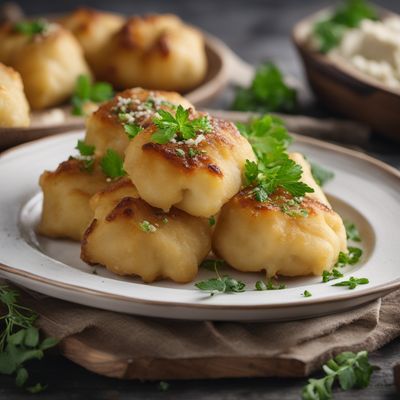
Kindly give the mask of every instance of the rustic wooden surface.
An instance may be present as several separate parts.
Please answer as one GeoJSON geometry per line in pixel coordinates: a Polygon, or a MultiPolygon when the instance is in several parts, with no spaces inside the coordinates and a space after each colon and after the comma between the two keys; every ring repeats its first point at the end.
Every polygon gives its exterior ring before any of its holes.
{"type": "MultiPolygon", "coordinates": [[[[258,63],[268,59],[276,61],[284,71],[302,80],[301,65],[289,38],[291,28],[296,21],[316,10],[327,5],[330,1],[316,0],[299,1],[295,0],[246,0],[202,0],[197,2],[184,0],[148,0],[140,2],[94,0],[85,2],[86,5],[128,13],[161,12],[170,12],[177,13],[190,22],[201,27],[222,39],[244,59],[252,63],[258,63]]],[[[236,400],[245,398],[250,400],[267,399],[298,399],[305,379],[233,379],[190,381],[170,381],[170,389],[165,392],[160,391],[157,382],[122,381],[98,376],[89,372],[56,354],[52,354],[43,361],[30,365],[36,379],[49,385],[47,390],[37,397],[45,399],[103,399],[107,400],[128,399],[217,399],[236,400]]],[[[335,399],[350,399],[359,398],[365,400],[388,399],[400,399],[400,393],[396,393],[393,378],[393,366],[400,361],[400,338],[371,355],[372,362],[381,368],[374,374],[370,387],[363,391],[335,392],[335,399]]],[[[376,136],[366,143],[360,143],[358,147],[400,168],[400,150],[399,146],[376,136]]],[[[28,12],[37,14],[49,12],[63,12],[84,2],[77,0],[70,0],[66,2],[21,0],[20,2],[28,12]]],[[[16,388],[11,377],[0,376],[0,399],[15,400],[29,397],[16,388]]],[[[330,115],[315,102],[305,86],[304,100],[307,114],[326,117],[330,115]]],[[[232,97],[232,91],[228,91],[211,105],[218,107],[227,107],[232,97]]],[[[396,0],[376,0],[379,4],[400,13],[400,2],[396,0]]]]}

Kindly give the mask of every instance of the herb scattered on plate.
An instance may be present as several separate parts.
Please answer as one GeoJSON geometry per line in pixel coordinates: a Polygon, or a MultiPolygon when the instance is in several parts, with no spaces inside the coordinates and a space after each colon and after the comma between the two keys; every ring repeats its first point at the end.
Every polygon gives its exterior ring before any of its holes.
{"type": "Polygon", "coordinates": [[[271,63],[267,63],[260,66],[256,72],[250,87],[246,88],[237,88],[234,101],[231,107],[234,110],[242,111],[271,112],[277,111],[286,112],[293,112],[297,106],[297,97],[296,90],[288,86],[285,81],[282,73],[277,66],[271,63]]]}
{"type": "Polygon", "coordinates": [[[360,278],[350,277],[350,279],[345,281],[343,281],[336,283],[333,285],[331,286],[347,286],[350,290],[354,289],[359,285],[369,284],[369,280],[366,278],[360,278]]]}
{"type": "Polygon", "coordinates": [[[323,271],[322,278],[322,282],[326,283],[332,280],[340,278],[344,276],[337,268],[333,268],[332,271],[323,271]]]}
{"type": "Polygon", "coordinates": [[[348,252],[347,254],[342,252],[339,253],[339,255],[337,263],[335,264],[335,268],[339,267],[343,267],[347,265],[354,265],[359,261],[361,257],[363,252],[362,249],[355,247],[350,247],[352,246],[348,247],[348,252]]]}
{"type": "Polygon", "coordinates": [[[306,290],[301,294],[305,297],[312,297],[312,293],[310,291],[306,290]]]}
{"type": "Polygon", "coordinates": [[[361,237],[359,232],[355,224],[349,221],[346,221],[345,219],[344,224],[345,226],[347,239],[353,241],[357,242],[361,242],[361,237]]]}
{"type": "Polygon", "coordinates": [[[368,353],[364,350],[357,353],[349,352],[344,352],[329,360],[323,367],[323,369],[326,375],[319,379],[309,379],[308,384],[303,388],[302,395],[302,400],[331,400],[333,395],[332,392],[333,385],[336,381],[342,390],[348,390],[354,388],[364,388],[368,386],[374,369],[370,364],[368,360],[368,353]]]}
{"type": "Polygon", "coordinates": [[[49,22],[43,19],[37,19],[39,20],[15,22],[14,27],[13,27],[16,32],[32,37],[39,34],[45,34],[49,27],[49,22]]]}
{"type": "Polygon", "coordinates": [[[265,282],[261,280],[257,281],[255,285],[255,289],[256,291],[275,290],[279,290],[286,289],[286,285],[284,284],[283,284],[273,283],[275,282],[271,279],[270,279],[266,282],[265,282]]]}
{"type": "Polygon", "coordinates": [[[311,169],[312,175],[314,179],[319,186],[323,187],[326,183],[334,178],[334,173],[331,171],[315,163],[310,163],[311,165],[311,169]]]}
{"type": "Polygon", "coordinates": [[[84,105],[89,102],[100,103],[110,99],[114,94],[112,86],[108,83],[104,82],[98,82],[92,83],[90,77],[87,75],[80,75],[77,79],[75,87],[74,93],[71,99],[72,109],[72,114],[75,115],[80,116],[84,115],[84,105]]]}

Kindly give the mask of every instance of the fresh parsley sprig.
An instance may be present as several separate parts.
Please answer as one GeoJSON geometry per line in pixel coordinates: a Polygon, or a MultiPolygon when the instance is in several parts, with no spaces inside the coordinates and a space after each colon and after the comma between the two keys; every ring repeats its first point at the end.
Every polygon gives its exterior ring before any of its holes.
{"type": "Polygon", "coordinates": [[[343,352],[334,358],[329,360],[322,368],[326,374],[323,378],[317,379],[309,379],[308,384],[303,388],[302,395],[302,400],[328,400],[332,399],[332,390],[334,382],[338,382],[342,390],[348,390],[354,388],[364,388],[368,386],[374,369],[370,364],[368,360],[368,353],[364,350],[357,353],[349,352],[343,352]]]}
{"type": "Polygon", "coordinates": [[[244,292],[246,285],[241,281],[235,279],[228,275],[220,276],[218,270],[218,266],[224,264],[224,260],[205,260],[207,261],[214,262],[214,270],[217,278],[213,278],[195,283],[195,285],[199,290],[207,292],[212,296],[218,293],[235,293],[244,292]]]}
{"type": "Polygon", "coordinates": [[[345,281],[343,281],[336,283],[333,285],[331,286],[347,286],[350,290],[354,289],[359,285],[369,284],[369,280],[366,278],[360,278],[350,277],[350,279],[345,281]]]}
{"type": "Polygon", "coordinates": [[[154,123],[157,127],[157,131],[153,133],[151,138],[153,142],[160,144],[165,144],[169,142],[174,138],[178,141],[183,141],[195,138],[198,133],[209,133],[212,129],[208,116],[202,116],[194,119],[190,119],[189,109],[184,109],[180,104],[176,110],[175,116],[165,110],[159,109],[153,120],[154,123]]]}
{"type": "Polygon", "coordinates": [[[30,309],[20,305],[17,302],[19,294],[7,286],[1,284],[0,289],[0,305],[4,307],[5,311],[0,317],[0,374],[11,375],[15,374],[15,381],[17,386],[25,388],[29,392],[35,393],[42,390],[46,387],[38,383],[32,386],[27,385],[29,374],[26,368],[26,363],[34,359],[41,360],[44,355],[44,351],[56,345],[59,342],[53,338],[46,338],[40,342],[39,330],[33,325],[38,316],[30,309]]]}
{"type": "Polygon", "coordinates": [[[366,2],[363,0],[347,0],[344,4],[339,7],[331,16],[322,20],[316,22],[313,28],[313,34],[318,44],[318,50],[323,53],[326,53],[339,45],[347,29],[358,27],[362,20],[367,19],[376,20],[378,17],[376,10],[366,2]]]}
{"type": "Polygon", "coordinates": [[[347,239],[353,241],[357,242],[361,242],[361,237],[359,232],[355,224],[349,221],[346,221],[345,219],[344,223],[346,232],[347,239]]]}
{"type": "Polygon", "coordinates": [[[297,97],[296,90],[290,87],[285,83],[283,75],[277,66],[271,63],[267,63],[260,66],[256,72],[250,87],[246,88],[237,88],[235,98],[231,107],[233,110],[244,111],[271,112],[275,111],[292,112],[297,108],[297,97]]]}
{"type": "Polygon", "coordinates": [[[114,94],[112,86],[108,83],[104,82],[100,82],[92,83],[90,77],[87,75],[79,75],[76,82],[74,93],[71,99],[72,109],[72,114],[75,115],[80,116],[84,115],[83,105],[88,102],[100,103],[110,99],[114,94]]]}
{"type": "Polygon", "coordinates": [[[103,172],[108,178],[112,179],[116,179],[125,176],[126,172],[123,167],[123,159],[114,149],[108,148],[106,153],[100,161],[100,165],[103,172]]]}
{"type": "Polygon", "coordinates": [[[335,268],[341,268],[347,265],[354,265],[359,262],[360,259],[363,253],[362,249],[355,247],[350,247],[352,246],[348,247],[348,253],[346,253],[340,252],[339,254],[337,263],[335,264],[335,268]]]}
{"type": "Polygon", "coordinates": [[[78,159],[78,160],[82,161],[84,166],[83,169],[86,172],[92,172],[93,170],[95,159],[94,154],[95,156],[95,147],[96,146],[87,144],[83,141],[79,139],[75,148],[79,151],[80,155],[78,159]]]}
{"type": "Polygon", "coordinates": [[[16,32],[32,37],[39,34],[43,34],[47,31],[49,27],[49,23],[45,20],[43,19],[39,19],[37,20],[16,22],[13,27],[16,32]]]}
{"type": "Polygon", "coordinates": [[[266,282],[265,282],[261,280],[257,281],[255,285],[255,289],[256,291],[275,290],[279,290],[286,289],[286,285],[284,284],[283,284],[273,283],[275,282],[271,279],[270,279],[266,282]]]}
{"type": "Polygon", "coordinates": [[[332,271],[326,271],[328,270],[323,271],[322,278],[322,282],[326,283],[332,280],[340,278],[344,276],[337,268],[333,268],[332,271]]]}

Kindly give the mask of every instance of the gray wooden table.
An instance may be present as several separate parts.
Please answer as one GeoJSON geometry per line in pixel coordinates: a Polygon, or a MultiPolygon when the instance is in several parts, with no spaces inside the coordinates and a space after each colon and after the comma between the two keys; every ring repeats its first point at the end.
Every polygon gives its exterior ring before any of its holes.
{"type": "MultiPolygon", "coordinates": [[[[285,72],[304,80],[300,63],[290,40],[290,31],[294,23],[302,17],[332,2],[317,0],[287,0],[273,1],[251,0],[203,0],[199,1],[177,0],[110,1],[100,0],[78,1],[24,0],[19,2],[28,13],[35,14],[67,11],[83,3],[88,6],[114,10],[128,14],[158,12],[171,12],[221,38],[238,54],[247,61],[254,64],[267,60],[274,60],[285,72]]],[[[186,399],[224,399],[235,400],[245,398],[249,400],[264,399],[298,399],[306,379],[234,379],[194,381],[171,381],[169,390],[165,392],[160,391],[157,383],[145,383],[134,381],[120,381],[96,376],[55,354],[49,356],[43,361],[32,364],[31,369],[38,380],[48,383],[50,387],[38,397],[45,399],[186,399]]],[[[400,399],[400,393],[396,393],[393,384],[392,367],[394,363],[400,361],[400,338],[370,355],[372,362],[381,368],[373,375],[371,385],[364,391],[335,392],[335,399],[353,399],[357,397],[364,400],[387,399],[400,399]]],[[[400,169],[400,146],[375,136],[362,149],[400,169]]],[[[0,375],[0,399],[21,400],[29,396],[16,388],[11,378],[0,375]]],[[[324,116],[330,115],[311,98],[306,113],[324,116]]],[[[376,3],[400,13],[400,0],[377,0],[376,3]]],[[[228,91],[212,105],[226,108],[231,100],[232,91],[228,91]]]]}

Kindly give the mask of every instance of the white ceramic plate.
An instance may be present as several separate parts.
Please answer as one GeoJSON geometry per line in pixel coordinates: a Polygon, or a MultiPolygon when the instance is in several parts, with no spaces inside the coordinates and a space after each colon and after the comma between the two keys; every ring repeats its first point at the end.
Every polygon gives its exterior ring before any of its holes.
{"type": "MultiPolygon", "coordinates": [[[[258,292],[253,290],[254,284],[263,275],[237,273],[232,270],[230,274],[246,282],[249,290],[239,294],[224,294],[211,297],[197,290],[192,283],[183,285],[166,282],[143,284],[139,279],[119,277],[108,272],[102,267],[93,268],[79,260],[79,244],[62,240],[51,240],[36,235],[35,229],[41,210],[41,196],[38,185],[38,177],[44,169],[53,169],[71,154],[78,138],[83,138],[83,132],[73,132],[26,144],[7,152],[0,157],[0,274],[10,280],[39,292],[70,301],[104,309],[150,316],[186,319],[240,320],[283,320],[303,318],[335,312],[350,308],[372,300],[400,287],[400,254],[395,245],[397,239],[400,210],[400,172],[378,161],[359,153],[304,137],[297,137],[293,148],[304,153],[310,159],[334,171],[337,176],[325,188],[334,207],[344,218],[355,222],[362,234],[364,254],[361,262],[356,266],[344,269],[345,277],[353,276],[369,278],[370,283],[352,290],[345,287],[332,287],[330,283],[321,283],[321,277],[311,277],[283,280],[288,288],[284,290],[258,292]],[[301,295],[306,290],[311,291],[312,297],[306,298],[301,295]]],[[[200,271],[198,280],[212,276],[210,271],[200,271]]]]}

